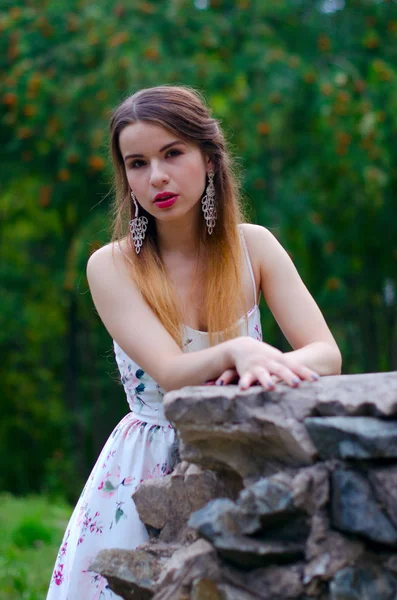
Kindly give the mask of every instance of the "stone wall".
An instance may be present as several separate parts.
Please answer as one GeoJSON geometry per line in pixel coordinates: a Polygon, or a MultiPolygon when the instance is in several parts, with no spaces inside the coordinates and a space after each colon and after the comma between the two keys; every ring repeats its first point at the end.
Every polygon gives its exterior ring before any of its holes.
{"type": "Polygon", "coordinates": [[[281,385],[272,393],[256,387],[240,393],[235,386],[186,388],[167,394],[165,401],[166,414],[179,432],[181,459],[172,474],[161,479],[144,481],[133,497],[141,518],[148,528],[151,539],[134,551],[109,550],[100,552],[91,568],[107,577],[111,588],[127,600],[250,600],[317,599],[346,600],[397,600],[397,377],[397,373],[326,377],[313,384],[303,383],[296,390],[281,385]]]}

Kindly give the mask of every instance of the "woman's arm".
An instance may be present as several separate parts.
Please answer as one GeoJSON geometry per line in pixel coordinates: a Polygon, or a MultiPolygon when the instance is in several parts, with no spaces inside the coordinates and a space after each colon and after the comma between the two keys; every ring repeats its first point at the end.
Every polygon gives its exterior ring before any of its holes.
{"type": "Polygon", "coordinates": [[[184,354],[144,300],[136,286],[126,265],[124,257],[116,246],[108,245],[98,250],[90,257],[87,267],[87,276],[93,300],[99,315],[110,335],[134,362],[152,377],[166,391],[189,385],[199,385],[210,379],[215,379],[228,369],[235,367],[241,378],[251,373],[265,387],[269,388],[273,387],[267,366],[271,366],[272,372],[294,386],[297,377],[310,378],[312,373],[298,362],[287,358],[281,352],[270,346],[246,337],[237,338],[200,351],[184,354]]]}
{"type": "Polygon", "coordinates": [[[245,225],[244,228],[252,259],[259,267],[261,287],[265,299],[278,324],[292,347],[294,351],[283,353],[285,357],[292,359],[322,375],[339,374],[341,370],[341,354],[319,308],[304,284],[288,254],[271,233],[265,228],[255,225],[245,225]]]}
{"type": "Polygon", "coordinates": [[[176,342],[169,334],[145,301],[135,284],[121,252],[116,245],[112,246],[108,244],[92,254],[87,265],[87,277],[92,297],[99,316],[111,336],[126,353],[133,360],[161,386],[166,390],[176,389],[185,385],[198,385],[212,377],[216,377],[231,364],[226,343],[192,355],[184,354],[176,342]]]}

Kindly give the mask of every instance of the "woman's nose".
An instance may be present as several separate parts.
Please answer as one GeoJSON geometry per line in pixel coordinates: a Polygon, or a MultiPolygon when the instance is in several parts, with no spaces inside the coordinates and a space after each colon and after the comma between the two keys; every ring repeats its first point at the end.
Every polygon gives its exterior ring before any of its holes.
{"type": "Polygon", "coordinates": [[[169,176],[159,163],[155,162],[157,163],[152,164],[151,169],[150,179],[150,183],[155,186],[160,185],[169,181],[169,176]]]}

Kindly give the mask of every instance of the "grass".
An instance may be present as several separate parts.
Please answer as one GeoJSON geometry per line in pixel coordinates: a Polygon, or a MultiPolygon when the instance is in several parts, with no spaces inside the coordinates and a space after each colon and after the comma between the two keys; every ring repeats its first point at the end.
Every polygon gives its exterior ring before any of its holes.
{"type": "Polygon", "coordinates": [[[42,496],[18,498],[3,492],[0,496],[0,600],[45,600],[49,583],[59,546],[72,509],[64,503],[52,501],[42,496]]]}

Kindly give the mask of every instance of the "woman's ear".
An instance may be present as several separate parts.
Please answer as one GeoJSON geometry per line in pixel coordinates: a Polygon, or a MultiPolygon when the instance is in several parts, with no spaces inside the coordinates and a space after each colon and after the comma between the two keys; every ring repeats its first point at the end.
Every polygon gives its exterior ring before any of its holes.
{"type": "Polygon", "coordinates": [[[208,157],[207,156],[206,162],[207,170],[207,174],[209,170],[215,171],[214,164],[214,162],[208,157]]]}

